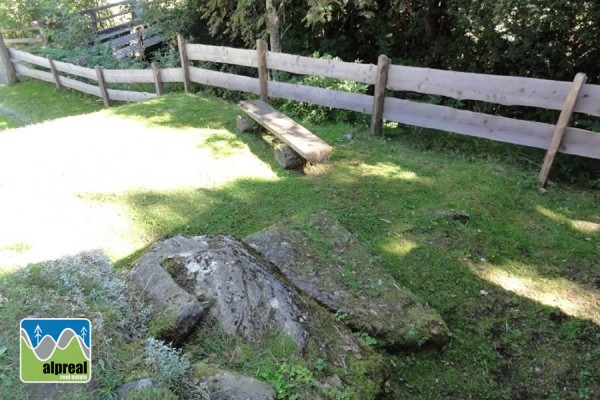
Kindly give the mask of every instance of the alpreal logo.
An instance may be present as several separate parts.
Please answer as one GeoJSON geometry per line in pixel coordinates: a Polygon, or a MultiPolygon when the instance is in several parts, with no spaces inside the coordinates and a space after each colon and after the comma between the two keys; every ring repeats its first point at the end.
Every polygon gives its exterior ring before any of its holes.
{"type": "Polygon", "coordinates": [[[82,383],[89,382],[91,378],[91,324],[88,319],[78,318],[67,318],[63,319],[51,318],[28,318],[22,320],[20,326],[20,376],[22,381],[26,383],[45,383],[49,382],[72,383],[82,383]]]}

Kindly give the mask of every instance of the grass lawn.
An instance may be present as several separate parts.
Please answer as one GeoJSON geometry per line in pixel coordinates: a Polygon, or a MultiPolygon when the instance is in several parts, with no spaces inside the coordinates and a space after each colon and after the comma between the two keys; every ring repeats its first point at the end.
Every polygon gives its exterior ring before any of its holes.
{"type": "Polygon", "coordinates": [[[0,85],[0,130],[22,126],[68,116],[84,114],[102,109],[102,100],[68,89],[61,91],[57,90],[56,87],[45,82],[26,79],[15,87],[0,85]]]}
{"type": "MultiPolygon", "coordinates": [[[[366,127],[341,124],[308,127],[335,148],[328,165],[306,167],[305,174],[281,170],[274,162],[271,145],[258,136],[235,132],[236,105],[212,98],[177,95],[157,99],[145,104],[131,104],[112,109],[109,114],[129,120],[141,121],[151,129],[162,127],[187,132],[191,130],[214,131],[195,145],[233,170],[243,171],[246,165],[236,163],[241,152],[248,151],[270,172],[221,180],[214,184],[161,190],[138,188],[132,190],[84,194],[90,206],[114,205],[123,208],[144,239],[144,246],[159,238],[179,234],[194,235],[226,233],[240,238],[291,216],[329,210],[378,257],[392,275],[441,314],[454,335],[447,347],[386,355],[392,371],[389,383],[398,399],[600,399],[600,191],[558,184],[539,192],[537,180],[538,166],[511,162],[524,151],[515,147],[396,126],[387,126],[384,138],[370,137],[366,127]],[[466,223],[448,218],[445,213],[453,208],[470,214],[466,223]],[[428,147],[427,139],[438,144],[428,147]]],[[[32,301],[29,294],[41,285],[52,286],[34,267],[34,273],[3,273],[0,285],[0,397],[15,397],[22,386],[18,381],[17,323],[36,308],[16,306],[32,301]]],[[[0,88],[0,104],[23,113],[37,122],[47,113],[49,120],[65,112],[81,113],[101,108],[94,100],[78,100],[58,94],[49,84],[25,83],[12,89],[0,88]],[[37,88],[48,95],[47,111],[33,111],[28,99],[37,88]]],[[[132,344],[120,343],[112,356],[98,357],[96,393],[108,397],[115,386],[136,374],[137,363],[121,368],[117,358],[135,355],[132,344]],[[113,359],[110,369],[105,359],[113,359]]],[[[230,358],[206,348],[186,349],[193,357],[231,366],[230,358]]],[[[86,312],[104,316],[104,325],[120,320],[117,312],[109,312],[104,301],[91,302],[86,312]]],[[[114,260],[117,269],[128,271],[145,248],[131,248],[128,255],[114,260]]],[[[274,360],[273,369],[285,364],[284,360],[274,360]]],[[[250,363],[232,366],[248,371],[250,363]]],[[[318,377],[318,367],[305,365],[318,377]]],[[[64,297],[71,296],[63,283],[64,297]]],[[[209,170],[218,177],[223,170],[209,170]]],[[[284,395],[293,396],[292,387],[284,395]]]]}

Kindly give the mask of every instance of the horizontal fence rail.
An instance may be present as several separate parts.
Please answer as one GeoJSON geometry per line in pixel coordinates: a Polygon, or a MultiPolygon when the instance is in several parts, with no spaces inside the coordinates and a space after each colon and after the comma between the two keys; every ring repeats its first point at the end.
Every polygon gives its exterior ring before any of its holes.
{"type": "MultiPolygon", "coordinates": [[[[576,90],[571,82],[518,77],[489,75],[393,65],[387,57],[380,56],[378,65],[354,63],[327,59],[319,59],[289,54],[268,52],[265,43],[257,43],[257,50],[242,49],[187,43],[180,35],[178,38],[182,67],[162,69],[155,65],[149,70],[120,70],[82,67],[32,55],[23,51],[7,49],[15,73],[55,83],[59,88],[67,87],[103,98],[107,107],[111,100],[130,101],[142,101],[163,94],[162,84],[169,82],[180,82],[188,92],[192,83],[255,94],[266,100],[270,98],[281,98],[372,115],[372,134],[378,134],[383,120],[549,150],[552,142],[559,152],[600,159],[600,134],[567,126],[572,111],[596,117],[600,116],[600,85],[585,84],[585,76],[581,74],[576,90]],[[412,92],[463,100],[480,101],[508,106],[523,106],[562,111],[560,123],[556,125],[510,118],[403,99],[389,96],[391,92],[412,92]],[[297,84],[268,80],[268,70],[354,81],[375,86],[374,96],[297,84]],[[259,69],[258,78],[200,68],[192,65],[193,61],[230,64],[259,69]],[[106,84],[155,83],[156,93],[145,93],[107,88],[106,84]]],[[[545,184],[548,171],[540,174],[540,180],[545,184]]],[[[544,162],[551,164],[555,155],[551,154],[544,162]]]]}
{"type": "MultiPolygon", "coordinates": [[[[49,82],[54,83],[60,88],[66,87],[87,93],[104,99],[102,88],[107,83],[153,83],[153,75],[151,70],[134,69],[130,70],[103,70],[99,75],[96,70],[54,60],[33,55],[23,51],[9,49],[9,54],[17,74],[31,77],[49,82]],[[96,85],[60,75],[60,72],[95,82],[96,85]],[[52,70],[51,72],[35,69],[22,64],[23,62],[52,70]]],[[[106,88],[107,96],[104,102],[107,107],[111,104],[109,100],[135,102],[142,101],[158,96],[154,93],[119,90],[106,88]]],[[[169,76],[169,71],[163,71],[164,75],[169,76]]]]}
{"type": "Polygon", "coordinates": [[[44,32],[43,27],[38,24],[34,26],[30,26],[20,29],[1,29],[2,33],[6,35],[17,36],[22,36],[25,32],[29,33],[24,35],[26,37],[13,37],[4,39],[5,44],[46,44],[47,42],[44,32]]]}

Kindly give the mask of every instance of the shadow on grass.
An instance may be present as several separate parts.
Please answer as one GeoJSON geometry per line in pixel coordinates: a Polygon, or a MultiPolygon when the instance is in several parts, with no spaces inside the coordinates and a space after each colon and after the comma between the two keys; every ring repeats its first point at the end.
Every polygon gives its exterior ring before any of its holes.
{"type": "MultiPolygon", "coordinates": [[[[390,163],[369,163],[368,156],[358,156],[350,163],[336,163],[322,174],[283,178],[273,181],[242,179],[218,188],[168,192],[145,191],[128,194],[124,200],[138,214],[138,223],[155,237],[228,233],[240,238],[296,214],[311,214],[328,208],[376,254],[398,280],[439,311],[454,333],[454,338],[442,353],[427,351],[420,355],[391,356],[397,366],[395,377],[407,383],[398,390],[407,398],[449,398],[468,394],[474,398],[548,398],[554,396],[571,398],[600,396],[596,383],[600,376],[600,326],[590,321],[569,316],[560,310],[523,297],[482,278],[481,271],[495,266],[510,271],[520,265],[530,270],[520,272],[542,281],[565,273],[556,257],[576,257],[582,252],[594,250],[595,243],[582,242],[588,247],[576,248],[579,232],[535,212],[536,205],[556,202],[530,189],[503,194],[483,175],[492,173],[495,166],[465,162],[452,171],[434,166],[430,160],[410,160],[413,172],[390,163]],[[465,225],[438,213],[451,208],[464,209],[472,215],[465,225]],[[462,191],[446,192],[444,186],[451,176],[462,185],[462,191]]],[[[589,260],[577,259],[589,273],[593,273],[593,255],[589,260]]]]}

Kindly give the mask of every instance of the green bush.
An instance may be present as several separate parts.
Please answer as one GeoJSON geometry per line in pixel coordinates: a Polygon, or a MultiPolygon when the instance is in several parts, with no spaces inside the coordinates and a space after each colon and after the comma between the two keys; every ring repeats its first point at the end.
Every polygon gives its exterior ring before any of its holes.
{"type": "MultiPolygon", "coordinates": [[[[306,121],[313,123],[342,122],[352,124],[367,123],[368,119],[367,115],[351,111],[322,106],[312,104],[298,101],[281,99],[273,102],[282,112],[299,117],[306,121]]],[[[279,76],[280,80],[291,83],[353,93],[366,94],[369,85],[348,80],[342,80],[324,77],[314,76],[297,76],[293,77],[281,73],[279,76]]],[[[318,58],[330,60],[339,60],[339,58],[335,58],[330,55],[319,56],[318,52],[313,54],[313,58],[318,58]]]]}

